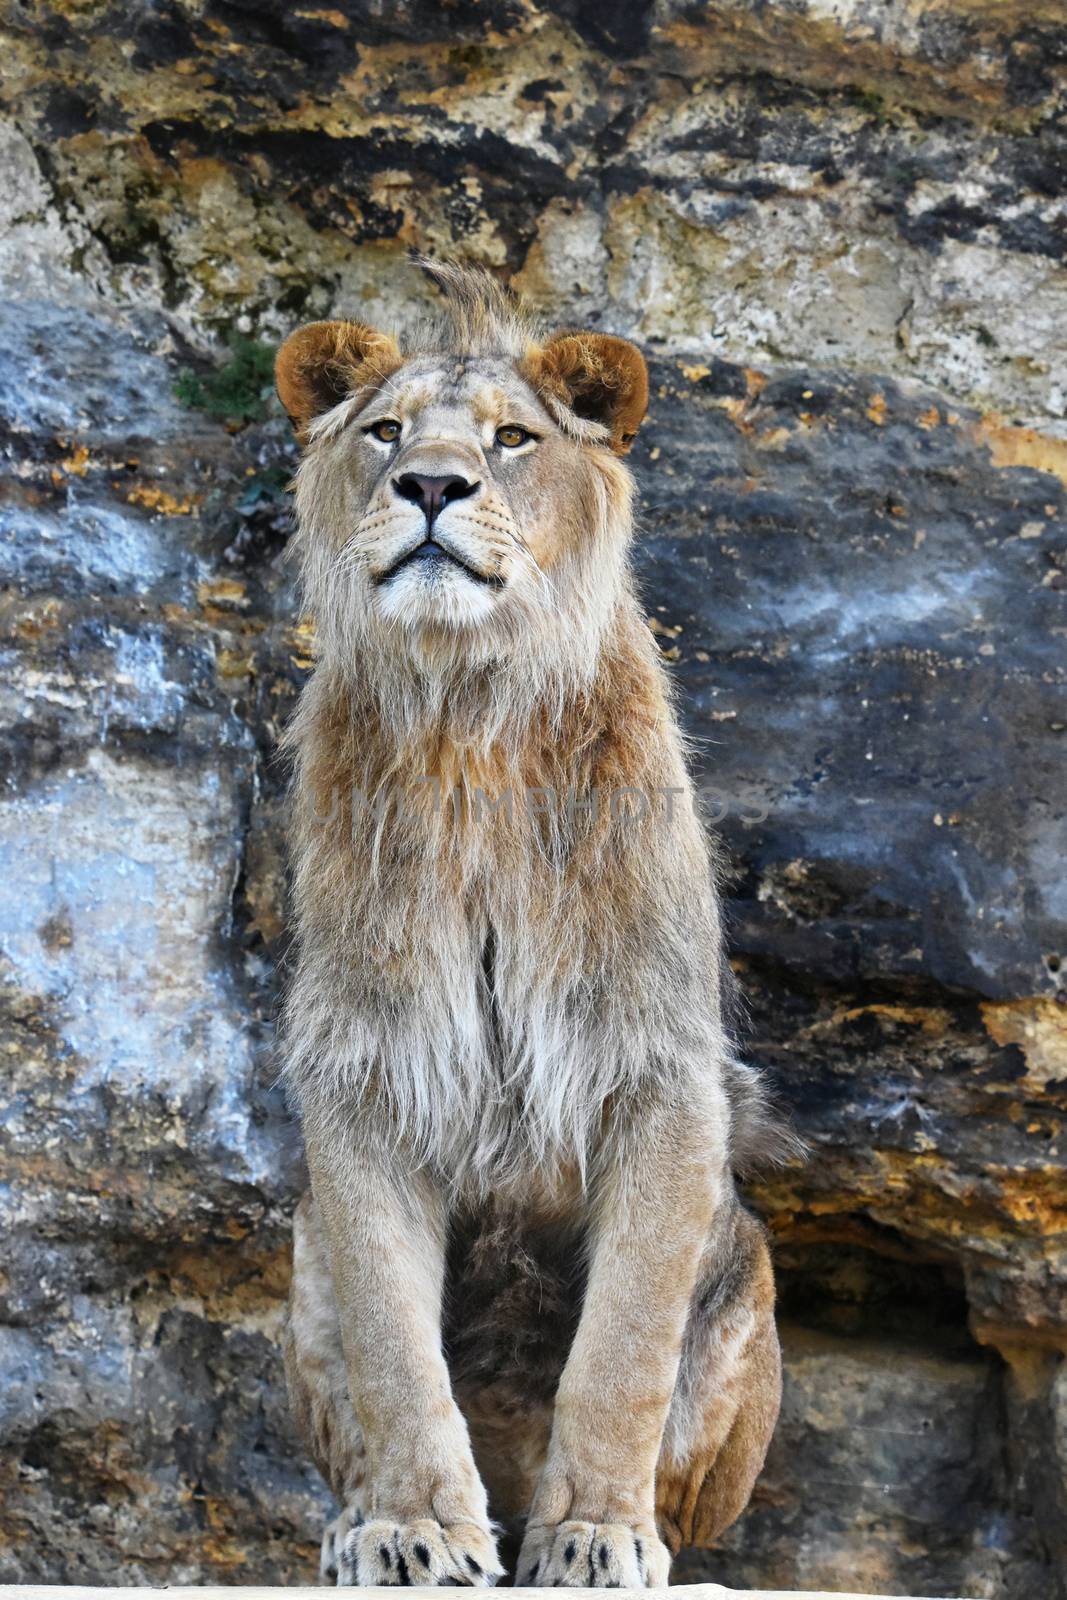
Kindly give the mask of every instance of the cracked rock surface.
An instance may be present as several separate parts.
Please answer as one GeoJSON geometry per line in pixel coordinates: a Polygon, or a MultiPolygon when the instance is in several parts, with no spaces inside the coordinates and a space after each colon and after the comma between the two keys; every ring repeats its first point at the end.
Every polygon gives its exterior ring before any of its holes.
{"type": "Polygon", "coordinates": [[[487,263],[560,323],[597,325],[640,340],[653,368],[653,407],[633,453],[641,497],[638,567],[652,628],[675,674],[707,810],[730,849],[730,945],[749,1011],[747,1043],[812,1147],[812,1157],[751,1189],[775,1237],[787,1371],[782,1421],[750,1509],[715,1551],[686,1554],[677,1579],[1014,1600],[1067,1593],[1067,511],[1067,23],[1060,0],[625,0],[467,0],[295,8],[272,0],[63,1],[6,8],[0,166],[0,719],[0,1039],[0,1582],[309,1583],[328,1499],[289,1425],[277,1341],[302,1153],[276,1086],[271,1023],[286,934],[281,775],[272,752],[314,649],[284,565],[293,446],[264,379],[269,346],[301,319],[342,313],[388,324],[414,316],[432,292],[405,264],[411,246],[487,263]]]}

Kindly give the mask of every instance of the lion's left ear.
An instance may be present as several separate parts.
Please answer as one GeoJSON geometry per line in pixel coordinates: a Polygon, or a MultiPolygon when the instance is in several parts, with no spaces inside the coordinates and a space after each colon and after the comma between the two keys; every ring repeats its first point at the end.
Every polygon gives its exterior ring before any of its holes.
{"type": "Polygon", "coordinates": [[[401,364],[401,354],[393,338],[363,324],[347,321],[307,323],[288,337],[276,356],[275,375],[278,394],[300,439],[305,440],[309,424],[362,385],[379,383],[401,364]]]}
{"type": "Polygon", "coordinates": [[[628,452],[647,409],[649,394],[647,366],[638,348],[623,338],[595,332],[562,332],[551,338],[546,344],[529,353],[525,365],[525,374],[552,410],[561,403],[580,420],[596,422],[608,429],[607,445],[619,456],[628,452]]]}

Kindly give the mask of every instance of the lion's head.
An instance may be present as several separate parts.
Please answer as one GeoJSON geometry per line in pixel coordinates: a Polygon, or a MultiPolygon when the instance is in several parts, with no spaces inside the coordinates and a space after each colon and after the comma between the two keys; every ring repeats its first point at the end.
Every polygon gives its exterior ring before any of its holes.
{"type": "Polygon", "coordinates": [[[426,268],[444,293],[445,316],[407,344],[355,322],[312,323],[291,335],[277,355],[278,392],[306,450],[296,481],[303,578],[325,651],[339,664],[377,645],[426,665],[438,660],[465,667],[555,650],[589,654],[625,586],[631,479],[622,461],[646,409],[648,389],[644,359],[628,341],[601,333],[564,332],[545,337],[487,273],[431,264],[426,268]]]}

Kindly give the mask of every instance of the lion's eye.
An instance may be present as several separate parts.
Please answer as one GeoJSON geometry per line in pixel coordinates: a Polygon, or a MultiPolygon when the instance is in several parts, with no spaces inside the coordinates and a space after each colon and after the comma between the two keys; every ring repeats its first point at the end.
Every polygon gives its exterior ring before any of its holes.
{"type": "Polygon", "coordinates": [[[400,435],[402,430],[401,424],[393,418],[382,419],[371,425],[367,432],[380,441],[388,443],[394,442],[400,435]]]}
{"type": "Polygon", "coordinates": [[[497,429],[495,437],[498,444],[506,448],[513,449],[517,448],[534,436],[526,429],[517,425],[504,425],[497,429]]]}

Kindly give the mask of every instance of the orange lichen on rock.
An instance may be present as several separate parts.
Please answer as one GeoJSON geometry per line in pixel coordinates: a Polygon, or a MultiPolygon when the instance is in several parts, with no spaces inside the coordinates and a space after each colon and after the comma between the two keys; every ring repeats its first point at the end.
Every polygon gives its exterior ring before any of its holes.
{"type": "Polygon", "coordinates": [[[995,466],[1005,468],[1024,467],[1051,474],[1067,487],[1067,440],[1050,436],[1030,427],[1014,426],[996,412],[990,412],[970,426],[976,442],[988,449],[995,466]]]}
{"type": "Polygon", "coordinates": [[[981,1013],[987,1030],[998,1045],[1017,1045],[1022,1051],[1026,1064],[1026,1076],[1029,1083],[1039,1087],[1054,1083],[1067,1084],[1067,1009],[1049,997],[1041,996],[1003,1002],[982,1002],[981,1013]]]}
{"type": "Polygon", "coordinates": [[[166,490],[154,485],[137,485],[127,491],[126,498],[129,503],[143,506],[150,510],[166,516],[187,516],[197,514],[200,501],[198,496],[194,495],[179,498],[166,490]]]}

